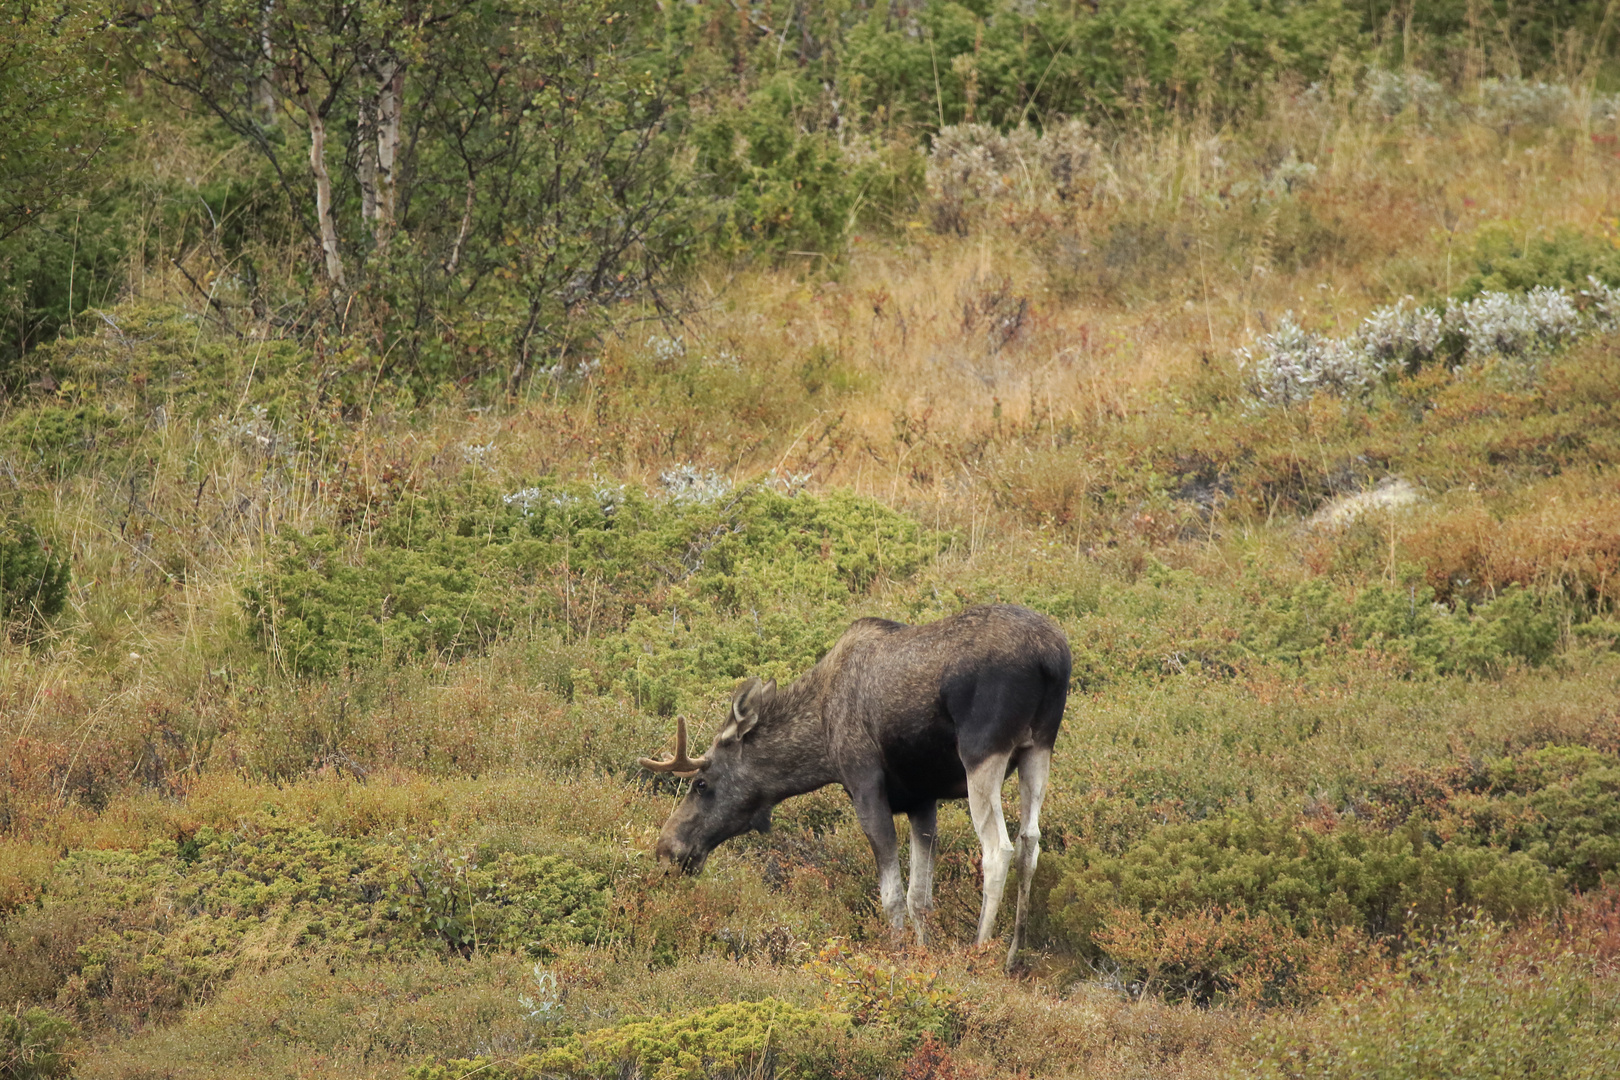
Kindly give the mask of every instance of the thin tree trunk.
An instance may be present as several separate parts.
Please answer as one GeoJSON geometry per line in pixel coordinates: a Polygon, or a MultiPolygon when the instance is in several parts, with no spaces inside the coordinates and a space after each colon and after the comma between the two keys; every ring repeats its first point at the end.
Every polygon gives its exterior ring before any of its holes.
{"type": "Polygon", "coordinates": [[[323,120],[306,93],[303,102],[310,129],[310,161],[316,185],[316,211],[327,276],[335,284],[342,287],[345,283],[342,261],[332,210],[331,180],[324,158],[326,132],[323,120]]]}
{"type": "Polygon", "coordinates": [[[274,65],[272,50],[271,28],[274,5],[273,0],[261,0],[260,13],[260,49],[264,72],[255,82],[257,105],[261,120],[265,127],[274,127],[277,119],[274,100],[272,76],[274,65]]]}
{"type": "Polygon", "coordinates": [[[462,254],[465,242],[470,232],[472,212],[474,207],[476,188],[475,181],[470,178],[467,182],[464,212],[456,241],[446,267],[447,274],[454,274],[462,254]]]}
{"type": "Polygon", "coordinates": [[[376,236],[376,222],[379,213],[377,189],[378,170],[375,114],[372,107],[373,102],[362,94],[357,104],[357,138],[358,150],[357,177],[362,197],[362,219],[376,236]]]}
{"type": "Polygon", "coordinates": [[[404,66],[396,62],[384,68],[381,88],[377,100],[376,137],[377,243],[382,248],[396,223],[397,159],[400,136],[404,66]]]}

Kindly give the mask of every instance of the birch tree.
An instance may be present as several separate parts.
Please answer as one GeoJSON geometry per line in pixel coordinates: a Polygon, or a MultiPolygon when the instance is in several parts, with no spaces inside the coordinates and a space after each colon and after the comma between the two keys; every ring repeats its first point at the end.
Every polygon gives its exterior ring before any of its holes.
{"type": "Polygon", "coordinates": [[[95,286],[104,296],[122,256],[117,243],[107,237],[106,220],[94,206],[106,182],[108,150],[129,128],[117,106],[121,77],[106,5],[72,0],[0,0],[0,397],[12,388],[21,371],[16,361],[90,304],[95,286]]]}
{"type": "Polygon", "coordinates": [[[92,122],[117,86],[117,73],[108,67],[100,45],[108,22],[104,5],[66,2],[48,3],[0,0],[0,240],[15,234],[54,209],[77,188],[107,142],[113,124],[92,122]]]}
{"type": "Polygon", "coordinates": [[[435,374],[501,368],[514,378],[530,368],[538,352],[556,353],[588,315],[660,283],[691,239],[666,134],[664,100],[649,67],[635,64],[637,15],[606,0],[162,0],[146,9],[134,33],[141,64],[151,75],[191,95],[268,161],[318,260],[326,293],[383,323],[392,352],[435,374]],[[450,311],[474,310],[477,332],[443,330],[450,311]]]}

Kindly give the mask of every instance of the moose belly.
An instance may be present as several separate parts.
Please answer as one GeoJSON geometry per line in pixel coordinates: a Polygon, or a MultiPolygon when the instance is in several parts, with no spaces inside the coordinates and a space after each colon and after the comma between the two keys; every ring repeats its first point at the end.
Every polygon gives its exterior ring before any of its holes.
{"type": "Polygon", "coordinates": [[[891,808],[895,813],[906,813],[931,802],[947,799],[965,798],[967,794],[967,781],[965,769],[952,743],[941,752],[928,753],[919,749],[912,752],[890,753],[886,755],[885,781],[891,808]]]}

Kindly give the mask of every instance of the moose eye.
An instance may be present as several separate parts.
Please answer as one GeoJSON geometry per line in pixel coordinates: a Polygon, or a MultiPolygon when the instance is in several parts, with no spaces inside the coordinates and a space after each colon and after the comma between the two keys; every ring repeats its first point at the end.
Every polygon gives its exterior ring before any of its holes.
{"type": "Polygon", "coordinates": [[[693,781],[692,786],[693,790],[701,792],[706,790],[708,786],[707,782],[702,778],[698,778],[693,781]]]}

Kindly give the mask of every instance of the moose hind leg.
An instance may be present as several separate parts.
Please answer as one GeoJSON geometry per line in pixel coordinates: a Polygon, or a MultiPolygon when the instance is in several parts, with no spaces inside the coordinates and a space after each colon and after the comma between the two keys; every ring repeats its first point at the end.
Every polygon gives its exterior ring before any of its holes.
{"type": "Polygon", "coordinates": [[[910,859],[910,877],[907,898],[907,906],[919,945],[926,945],[929,919],[934,906],[933,899],[934,871],[936,852],[938,803],[933,802],[909,815],[911,832],[910,859]]]}
{"type": "Polygon", "coordinates": [[[1014,849],[1009,839],[1002,807],[1001,786],[1006,777],[1010,753],[992,755],[968,770],[968,802],[975,832],[981,843],[984,880],[983,906],[976,941],[983,945],[992,935],[1014,849]]]}
{"type": "Polygon", "coordinates": [[[1032,884],[1040,853],[1039,817],[1050,769],[1051,750],[1036,747],[1024,752],[1018,764],[1020,788],[1020,824],[1016,848],[1018,887],[1014,927],[1006,964],[1007,970],[1011,971],[1021,944],[1032,884]]]}

